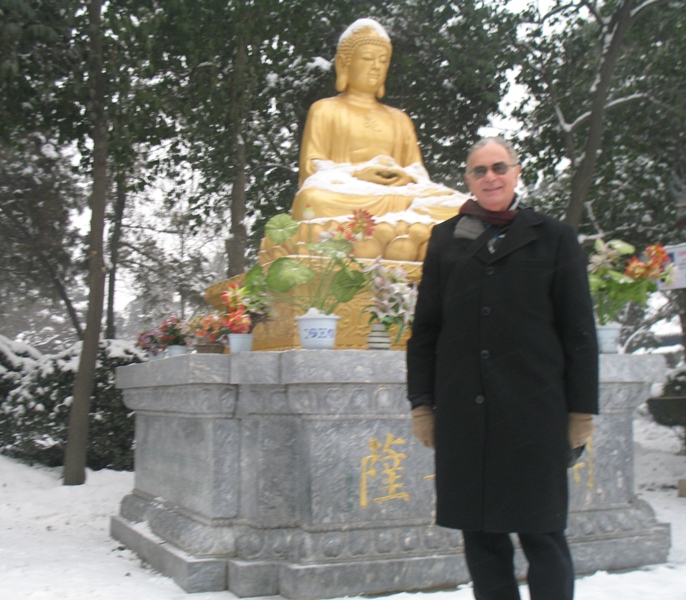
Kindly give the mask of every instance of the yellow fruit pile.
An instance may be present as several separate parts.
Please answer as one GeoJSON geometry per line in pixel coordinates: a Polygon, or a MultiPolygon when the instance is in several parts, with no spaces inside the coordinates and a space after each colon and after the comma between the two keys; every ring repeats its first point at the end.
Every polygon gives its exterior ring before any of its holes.
{"type": "MultiPolygon", "coordinates": [[[[399,221],[395,224],[383,222],[376,223],[372,235],[354,243],[354,255],[358,258],[373,259],[380,256],[387,260],[410,262],[420,262],[424,259],[428,242],[433,224],[399,221]]],[[[337,228],[340,222],[333,219],[327,222],[315,221],[301,221],[297,232],[292,238],[280,244],[276,244],[267,238],[262,239],[259,257],[260,264],[265,264],[286,255],[310,255],[307,244],[311,242],[317,242],[321,233],[327,230],[337,228]]]]}

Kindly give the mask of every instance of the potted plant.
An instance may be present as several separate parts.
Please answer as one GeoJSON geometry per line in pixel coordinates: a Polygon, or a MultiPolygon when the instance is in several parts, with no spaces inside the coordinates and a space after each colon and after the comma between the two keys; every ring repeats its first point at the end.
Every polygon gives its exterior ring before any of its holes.
{"type": "Polygon", "coordinates": [[[194,316],[189,322],[189,332],[191,336],[191,342],[198,353],[223,353],[225,345],[225,338],[228,333],[225,324],[225,316],[215,311],[194,316]]]}
{"type": "Polygon", "coordinates": [[[398,343],[404,333],[412,324],[417,297],[417,291],[415,287],[408,279],[405,270],[400,267],[389,268],[383,265],[379,257],[365,269],[365,273],[368,277],[372,303],[366,309],[370,314],[370,324],[372,329],[368,343],[369,349],[385,349],[390,348],[390,328],[395,327],[397,331],[394,343],[398,343]],[[388,341],[383,341],[383,335],[388,341]]]}
{"type": "MultiPolygon", "coordinates": [[[[332,314],[336,307],[352,299],[366,287],[366,278],[362,270],[362,266],[353,254],[354,244],[360,236],[372,226],[371,216],[363,211],[356,211],[350,221],[321,233],[316,241],[310,240],[306,245],[308,253],[301,260],[288,256],[280,257],[268,266],[266,274],[266,283],[268,291],[296,306],[302,315],[297,317],[302,347],[315,348],[332,348],[334,343],[336,323],[339,317],[332,314]],[[295,288],[297,293],[291,296],[285,296],[295,288]]],[[[280,214],[269,220],[266,226],[266,236],[274,243],[281,244],[293,238],[298,230],[300,224],[287,214],[280,214]]]]}
{"type": "Polygon", "coordinates": [[[266,278],[260,265],[256,265],[247,272],[242,287],[233,282],[222,295],[222,301],[228,314],[239,309],[249,315],[251,323],[249,333],[260,323],[265,322],[271,317],[272,305],[272,298],[268,290],[266,278]]]}
{"type": "Polygon", "coordinates": [[[188,324],[181,321],[176,316],[172,316],[165,319],[159,328],[161,335],[161,341],[166,350],[169,357],[181,355],[187,353],[188,331],[188,324]]]}
{"type": "Polygon", "coordinates": [[[222,302],[225,307],[225,326],[228,331],[229,344],[232,352],[252,350],[253,328],[260,323],[267,321],[271,317],[272,303],[272,298],[267,289],[266,278],[260,265],[256,265],[248,271],[242,286],[233,282],[222,295],[222,302]]]}
{"type": "Polygon", "coordinates": [[[153,360],[163,358],[164,346],[162,342],[162,334],[159,328],[153,328],[141,332],[139,335],[135,345],[142,350],[146,351],[149,360],[153,360]]]}
{"type": "Polygon", "coordinates": [[[243,305],[233,310],[228,311],[225,317],[225,326],[228,333],[229,346],[231,353],[249,351],[252,349],[253,335],[251,332],[253,327],[253,321],[243,305]]]}
{"type": "Polygon", "coordinates": [[[601,351],[609,352],[616,351],[620,326],[614,321],[630,302],[634,302],[646,307],[649,295],[657,289],[657,281],[669,282],[674,269],[662,244],[653,244],[646,247],[643,257],[626,258],[635,253],[635,246],[616,239],[606,242],[599,238],[594,245],[595,252],[590,256],[588,270],[589,285],[595,307],[601,351]],[[605,341],[605,331],[614,331],[607,336],[612,338],[608,345],[605,341]]]}

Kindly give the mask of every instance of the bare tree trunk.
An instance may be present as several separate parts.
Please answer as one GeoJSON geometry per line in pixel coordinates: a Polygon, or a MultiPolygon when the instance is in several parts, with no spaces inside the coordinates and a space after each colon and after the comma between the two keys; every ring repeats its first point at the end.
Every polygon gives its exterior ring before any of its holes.
{"type": "Polygon", "coordinates": [[[614,15],[603,37],[603,42],[608,36],[612,36],[608,47],[601,50],[603,54],[596,81],[588,123],[588,134],[579,165],[573,165],[574,171],[572,181],[572,193],[566,212],[565,220],[577,230],[582,219],[584,206],[593,180],[593,176],[601,144],[604,127],[606,104],[610,85],[626,34],[631,24],[632,0],[623,0],[622,4],[614,15]]]}
{"type": "MultiPolygon", "coordinates": [[[[245,249],[247,242],[247,234],[244,221],[246,213],[246,174],[247,164],[245,141],[243,137],[243,125],[247,118],[247,111],[246,89],[249,84],[247,74],[248,51],[247,46],[248,34],[242,29],[237,43],[235,75],[235,83],[233,89],[233,96],[232,126],[235,133],[234,152],[234,170],[235,174],[231,194],[231,219],[230,236],[225,243],[227,255],[227,276],[231,277],[243,273],[245,269],[245,249]]],[[[242,10],[246,10],[245,5],[241,5],[242,10]]],[[[250,19],[244,19],[247,24],[250,19]]]]}
{"type": "Polygon", "coordinates": [[[68,294],[63,282],[51,266],[48,261],[43,258],[43,260],[45,267],[49,272],[55,287],[64,304],[72,324],[79,340],[83,340],[84,334],[79,318],[68,294]]]}
{"type": "Polygon", "coordinates": [[[107,311],[105,338],[113,340],[116,336],[116,330],[114,308],[117,269],[118,265],[118,254],[120,241],[121,237],[123,216],[127,198],[126,187],[126,176],[122,173],[117,174],[116,189],[116,200],[114,212],[114,220],[113,229],[110,241],[110,268],[108,276],[107,311]]]}
{"type": "Polygon", "coordinates": [[[89,415],[102,322],[105,276],[103,236],[108,185],[107,177],[108,136],[105,108],[105,83],[101,37],[101,16],[102,0],[91,0],[89,4],[91,67],[93,102],[93,182],[91,202],[91,227],[89,243],[89,300],[86,327],[79,366],[73,389],[73,401],[70,410],[64,472],[64,485],[79,485],[84,483],[88,437],[89,415]]]}
{"type": "Polygon", "coordinates": [[[247,241],[247,234],[244,222],[246,212],[245,197],[246,175],[246,165],[245,146],[239,134],[236,155],[236,174],[233,183],[231,201],[231,236],[226,243],[228,266],[228,276],[231,277],[243,273],[245,269],[245,248],[247,241]]]}

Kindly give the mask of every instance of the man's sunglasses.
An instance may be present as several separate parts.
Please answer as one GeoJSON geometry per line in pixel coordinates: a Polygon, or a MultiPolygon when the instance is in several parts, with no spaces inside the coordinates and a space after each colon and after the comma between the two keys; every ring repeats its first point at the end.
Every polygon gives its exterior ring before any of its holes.
{"type": "Polygon", "coordinates": [[[480,179],[484,177],[487,173],[489,169],[493,171],[496,175],[503,175],[507,173],[511,167],[517,166],[517,163],[513,164],[508,164],[502,161],[492,164],[490,167],[481,165],[475,167],[467,173],[475,179],[480,179]]]}

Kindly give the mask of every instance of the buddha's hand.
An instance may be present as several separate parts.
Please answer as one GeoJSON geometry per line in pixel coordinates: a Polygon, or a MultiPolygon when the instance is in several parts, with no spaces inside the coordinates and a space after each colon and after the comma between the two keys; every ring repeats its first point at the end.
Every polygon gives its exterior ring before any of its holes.
{"type": "Polygon", "coordinates": [[[412,183],[416,183],[416,179],[409,175],[401,167],[387,167],[376,165],[360,169],[352,173],[353,177],[357,178],[361,180],[381,185],[392,186],[404,186],[412,183]]]}

